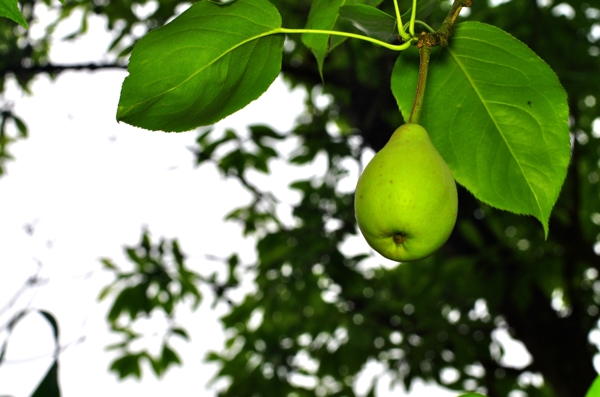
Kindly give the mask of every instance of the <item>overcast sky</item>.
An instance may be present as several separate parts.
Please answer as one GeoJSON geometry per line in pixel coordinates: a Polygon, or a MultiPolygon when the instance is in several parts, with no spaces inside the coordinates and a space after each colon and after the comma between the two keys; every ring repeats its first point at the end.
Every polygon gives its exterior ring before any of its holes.
{"type": "MultiPolygon", "coordinates": [[[[55,82],[41,75],[32,86],[33,96],[25,96],[12,86],[4,97],[14,101],[14,109],[29,125],[30,137],[10,147],[16,161],[8,163],[8,173],[0,179],[0,264],[3,276],[0,280],[0,308],[12,297],[25,281],[41,267],[41,277],[50,280],[47,285],[27,291],[7,312],[0,311],[0,324],[4,324],[15,311],[26,307],[49,310],[59,321],[62,345],[67,347],[60,357],[61,388],[65,397],[146,395],[150,397],[176,394],[183,397],[215,394],[201,391],[215,372],[215,367],[201,362],[208,348],[219,349],[225,337],[216,317],[224,312],[223,306],[211,311],[211,292],[205,291],[205,301],[195,314],[182,310],[177,317],[192,335],[192,343],[181,342],[174,345],[184,361],[183,367],[170,370],[160,382],[145,367],[142,382],[129,379],[121,382],[106,370],[113,356],[102,349],[115,338],[108,332],[104,318],[107,306],[96,301],[100,289],[111,281],[111,276],[100,270],[98,257],[110,257],[122,264],[122,246],[137,244],[143,226],[147,225],[154,239],[177,237],[189,259],[189,266],[207,275],[221,266],[205,259],[206,254],[224,257],[238,251],[246,263],[255,258],[253,240],[242,238],[239,226],[223,221],[223,216],[233,208],[246,202],[249,197],[235,181],[223,179],[211,164],[195,169],[189,147],[193,146],[197,133],[167,134],[138,129],[114,121],[119,93],[125,71],[63,73],[55,82]]],[[[30,315],[16,327],[11,337],[6,360],[0,368],[0,395],[27,397],[50,365],[53,343],[50,329],[39,315],[30,315]]],[[[241,132],[249,124],[266,123],[281,131],[288,131],[302,110],[304,92],[290,92],[279,79],[266,94],[246,108],[218,124],[218,131],[231,126],[241,132]]],[[[62,63],[106,60],[104,52],[110,39],[101,20],[92,19],[88,36],[73,43],[54,45],[52,56],[54,62],[62,63]]],[[[284,203],[280,211],[286,217],[285,203],[292,203],[300,197],[286,188],[291,181],[322,173],[324,165],[318,161],[309,167],[291,168],[282,163],[275,167],[273,175],[254,178],[261,187],[275,191],[284,203]]],[[[349,163],[350,175],[340,185],[340,190],[353,191],[358,175],[357,167],[349,163]]],[[[364,389],[366,380],[383,370],[372,362],[357,388],[364,389]]],[[[359,236],[346,245],[356,252],[370,251],[359,236]]],[[[527,357],[517,346],[506,359],[522,364],[527,357]]],[[[380,387],[382,396],[403,396],[401,390],[387,391],[385,378],[380,387]]],[[[410,396],[428,396],[432,392],[418,384],[410,396]]],[[[159,346],[161,335],[158,331],[156,338],[143,341],[150,346],[159,346]]],[[[368,265],[391,264],[378,255],[368,265]]],[[[61,37],[75,29],[72,25],[56,32],[61,37]]],[[[294,142],[288,142],[280,148],[284,152],[292,150],[294,142]]],[[[436,392],[436,397],[452,396],[456,393],[436,392]]],[[[7,336],[0,332],[0,342],[7,336]]]]}

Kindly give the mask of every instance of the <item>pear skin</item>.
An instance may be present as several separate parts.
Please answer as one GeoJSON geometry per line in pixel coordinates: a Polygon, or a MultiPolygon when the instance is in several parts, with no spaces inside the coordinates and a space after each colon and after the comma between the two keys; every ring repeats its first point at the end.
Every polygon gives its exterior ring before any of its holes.
{"type": "Polygon", "coordinates": [[[386,145],[371,160],[360,177],[355,191],[355,212],[358,226],[369,245],[383,256],[389,259],[402,262],[418,260],[429,256],[445,243],[453,230],[456,221],[458,205],[456,183],[447,165],[432,143],[425,129],[418,124],[404,124],[395,131],[386,145]]]}

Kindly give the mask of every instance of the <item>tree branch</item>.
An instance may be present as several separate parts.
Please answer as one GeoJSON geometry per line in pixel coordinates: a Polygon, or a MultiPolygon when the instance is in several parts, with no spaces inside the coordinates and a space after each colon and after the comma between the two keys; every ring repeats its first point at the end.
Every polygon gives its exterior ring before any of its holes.
{"type": "Polygon", "coordinates": [[[12,73],[18,76],[21,75],[25,75],[43,73],[54,74],[72,70],[89,70],[91,71],[103,69],[126,69],[126,65],[115,63],[106,64],[96,63],[85,63],[83,64],[71,64],[61,65],[57,64],[35,65],[27,67],[18,65],[9,65],[0,71],[0,75],[4,76],[9,73],[12,73]]]}

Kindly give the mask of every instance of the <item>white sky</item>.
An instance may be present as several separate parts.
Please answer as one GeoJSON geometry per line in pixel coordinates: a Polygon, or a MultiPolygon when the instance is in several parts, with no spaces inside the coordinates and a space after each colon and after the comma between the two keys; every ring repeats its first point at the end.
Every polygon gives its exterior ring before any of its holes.
{"type": "MultiPolygon", "coordinates": [[[[195,168],[189,147],[193,146],[197,133],[168,134],[147,131],[116,123],[115,116],[120,87],[126,71],[64,73],[54,83],[42,76],[32,85],[33,97],[24,97],[13,87],[5,97],[15,101],[15,110],[28,124],[31,137],[10,147],[16,160],[8,164],[8,174],[0,179],[0,262],[4,277],[0,279],[0,307],[6,303],[42,263],[41,276],[49,279],[48,285],[27,293],[0,320],[3,325],[11,313],[25,307],[48,310],[58,319],[62,346],[68,346],[60,357],[60,383],[64,397],[145,395],[149,397],[175,394],[181,396],[214,395],[214,391],[200,392],[215,372],[215,367],[201,362],[207,349],[219,349],[225,339],[217,318],[224,308],[210,309],[212,302],[210,291],[205,291],[205,300],[196,314],[182,310],[177,317],[192,336],[192,341],[173,344],[184,362],[182,367],[169,370],[163,379],[157,380],[146,366],[141,383],[131,379],[120,381],[106,370],[113,356],[103,348],[116,339],[108,332],[105,319],[106,303],[99,305],[96,298],[101,288],[113,279],[100,269],[98,257],[110,257],[122,265],[122,246],[137,244],[143,226],[147,224],[155,242],[159,237],[178,238],[191,266],[205,275],[221,267],[204,259],[205,253],[225,257],[235,251],[241,254],[243,262],[251,262],[255,256],[253,241],[242,238],[239,226],[222,221],[225,213],[247,201],[249,196],[235,181],[222,179],[211,164],[195,168]],[[26,224],[34,225],[34,233],[30,237],[24,230],[26,224]]],[[[53,343],[50,329],[39,315],[30,315],[16,327],[11,338],[5,363],[0,368],[0,395],[29,396],[51,362],[53,343]]],[[[266,123],[281,131],[289,130],[302,108],[304,94],[300,91],[290,92],[279,79],[264,96],[243,110],[219,123],[218,128],[232,127],[242,131],[249,124],[266,123]]],[[[90,28],[91,34],[73,43],[54,45],[52,61],[63,63],[106,59],[104,52],[109,39],[100,20],[93,18],[90,28]]],[[[262,187],[275,191],[284,202],[293,203],[300,197],[286,188],[292,181],[322,172],[323,166],[318,161],[309,167],[291,168],[281,162],[269,177],[254,175],[254,179],[262,187]]],[[[358,175],[358,170],[352,167],[350,175],[339,188],[353,191],[358,175]]],[[[389,392],[385,376],[379,387],[381,396],[404,396],[400,388],[389,392]]],[[[356,252],[369,251],[363,240],[357,237],[346,245],[356,252]]],[[[517,348],[508,350],[516,357],[505,357],[509,362],[522,363],[526,353],[517,348]]],[[[418,383],[410,395],[416,397],[431,395],[432,390],[418,383]]],[[[382,373],[382,368],[372,362],[363,380],[382,373]]],[[[159,346],[160,333],[158,329],[156,338],[144,341],[159,346]]],[[[372,266],[384,263],[383,257],[373,257],[372,266]]],[[[57,33],[58,38],[71,32],[73,26],[57,33]]],[[[436,397],[456,395],[436,390],[436,397]]],[[[282,147],[285,152],[293,149],[290,142],[282,147]]],[[[364,382],[359,382],[356,389],[364,391],[364,382]]],[[[282,216],[286,218],[286,207],[282,206],[282,216]]],[[[0,332],[0,342],[7,336],[0,332]]]]}

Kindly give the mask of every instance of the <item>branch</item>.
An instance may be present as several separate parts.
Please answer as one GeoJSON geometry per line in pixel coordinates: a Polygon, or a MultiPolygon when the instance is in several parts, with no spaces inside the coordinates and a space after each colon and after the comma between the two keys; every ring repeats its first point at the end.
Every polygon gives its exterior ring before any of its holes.
{"type": "Polygon", "coordinates": [[[435,33],[422,33],[419,37],[417,47],[421,48],[423,46],[433,47],[436,46],[446,46],[449,44],[449,40],[452,34],[458,16],[463,7],[468,7],[472,6],[472,0],[455,0],[440,28],[435,33]]]}
{"type": "Polygon", "coordinates": [[[53,74],[71,70],[85,70],[114,69],[126,69],[126,65],[115,63],[110,64],[87,63],[83,64],[58,65],[56,64],[38,65],[34,65],[29,67],[25,67],[17,64],[9,65],[0,71],[0,75],[3,76],[9,73],[12,73],[16,75],[24,75],[42,73],[46,73],[53,74]]]}

